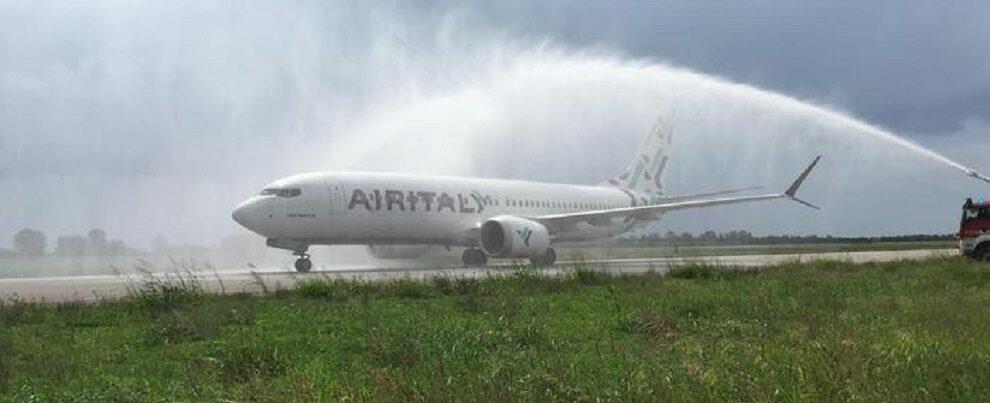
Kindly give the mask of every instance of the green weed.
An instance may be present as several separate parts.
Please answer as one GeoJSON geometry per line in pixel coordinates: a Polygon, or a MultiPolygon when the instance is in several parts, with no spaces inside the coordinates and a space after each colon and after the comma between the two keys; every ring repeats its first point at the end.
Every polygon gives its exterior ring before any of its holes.
{"type": "Polygon", "coordinates": [[[658,273],[613,276],[584,267],[555,277],[522,265],[512,273],[476,278],[450,276],[419,280],[407,278],[378,281],[316,278],[262,297],[205,295],[196,282],[155,281],[117,302],[50,304],[3,303],[0,313],[0,401],[65,400],[118,401],[456,400],[531,401],[807,401],[981,401],[990,390],[990,265],[951,257],[920,261],[858,265],[848,262],[788,263],[754,272],[709,265],[677,267],[667,279],[658,273]]]}
{"type": "Polygon", "coordinates": [[[599,270],[582,267],[578,267],[573,273],[575,280],[582,285],[598,285],[606,283],[612,276],[603,270],[599,270]]]}
{"type": "Polygon", "coordinates": [[[157,311],[163,311],[173,309],[200,299],[206,295],[199,279],[193,272],[180,272],[156,274],[147,271],[141,279],[128,283],[128,294],[130,299],[137,302],[141,306],[157,311]]]}
{"type": "Polygon", "coordinates": [[[222,379],[226,382],[246,382],[256,380],[268,380],[281,374],[285,371],[287,366],[277,347],[270,344],[257,341],[254,341],[248,344],[225,348],[221,350],[220,358],[222,379]]]}
{"type": "Polygon", "coordinates": [[[0,393],[5,392],[9,386],[9,381],[11,374],[13,364],[12,362],[15,355],[12,349],[11,342],[8,336],[3,333],[1,328],[0,330],[0,393]]]}

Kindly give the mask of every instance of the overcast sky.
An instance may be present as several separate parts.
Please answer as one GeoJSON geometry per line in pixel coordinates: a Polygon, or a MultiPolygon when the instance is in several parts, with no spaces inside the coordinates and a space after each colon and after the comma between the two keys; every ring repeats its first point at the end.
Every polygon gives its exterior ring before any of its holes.
{"type": "Polygon", "coordinates": [[[945,133],[959,130],[967,119],[990,119],[990,68],[990,3],[983,1],[940,2],[904,0],[802,2],[763,0],[739,2],[731,1],[580,2],[581,7],[573,7],[573,2],[516,2],[513,8],[494,1],[487,8],[497,22],[537,36],[548,35],[577,46],[599,45],[623,50],[631,55],[668,60],[676,64],[791,95],[837,105],[866,120],[905,133],[945,133]]]}
{"type": "Polygon", "coordinates": [[[394,170],[594,183],[622,170],[643,133],[657,115],[671,115],[678,130],[669,188],[684,193],[726,186],[783,184],[818,152],[830,153],[808,191],[830,211],[816,216],[797,208],[752,207],[673,217],[660,229],[749,229],[763,233],[873,234],[953,231],[962,198],[985,190],[950,169],[883,142],[809,105],[825,106],[930,147],[975,168],[990,172],[990,136],[990,2],[838,1],[821,2],[765,1],[691,1],[645,2],[482,1],[472,2],[274,2],[0,1],[0,188],[6,189],[0,221],[0,246],[8,246],[17,228],[36,227],[53,237],[101,227],[142,247],[157,233],[175,242],[211,242],[241,230],[229,220],[229,208],[270,181],[291,173],[329,169],[394,170]]]}

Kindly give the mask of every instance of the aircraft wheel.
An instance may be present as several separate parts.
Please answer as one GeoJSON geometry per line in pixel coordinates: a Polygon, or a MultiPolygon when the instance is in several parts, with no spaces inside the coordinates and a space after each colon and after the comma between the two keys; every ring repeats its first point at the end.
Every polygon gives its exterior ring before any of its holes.
{"type": "Polygon", "coordinates": [[[305,273],[310,271],[312,267],[312,263],[308,256],[306,257],[301,257],[295,261],[295,268],[298,272],[305,273]]]}
{"type": "Polygon", "coordinates": [[[487,263],[488,257],[486,253],[480,249],[474,248],[469,248],[464,251],[462,255],[462,260],[466,267],[472,267],[481,266],[487,263]]]}
{"type": "Polygon", "coordinates": [[[556,256],[555,252],[553,248],[547,248],[543,255],[538,257],[532,258],[530,260],[531,264],[535,266],[542,267],[550,267],[554,265],[556,260],[556,256]]]}

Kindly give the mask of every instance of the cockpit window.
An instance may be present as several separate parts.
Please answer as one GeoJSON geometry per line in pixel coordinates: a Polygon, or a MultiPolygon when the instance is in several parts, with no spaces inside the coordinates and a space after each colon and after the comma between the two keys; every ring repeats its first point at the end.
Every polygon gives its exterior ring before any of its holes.
{"type": "Polygon", "coordinates": [[[295,188],[266,188],[259,194],[263,196],[267,196],[274,195],[279,197],[288,198],[295,197],[301,195],[301,189],[295,188]]]}

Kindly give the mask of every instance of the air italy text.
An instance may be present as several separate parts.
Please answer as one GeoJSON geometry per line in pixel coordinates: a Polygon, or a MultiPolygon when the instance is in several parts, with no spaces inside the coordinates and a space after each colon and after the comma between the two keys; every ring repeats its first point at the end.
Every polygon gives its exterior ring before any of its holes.
{"type": "Polygon", "coordinates": [[[491,204],[491,197],[482,196],[475,191],[467,194],[430,191],[419,191],[387,190],[374,189],[366,192],[360,189],[354,189],[348,205],[348,210],[352,210],[360,206],[369,211],[406,211],[445,212],[470,214],[484,212],[485,206],[491,204]]]}

